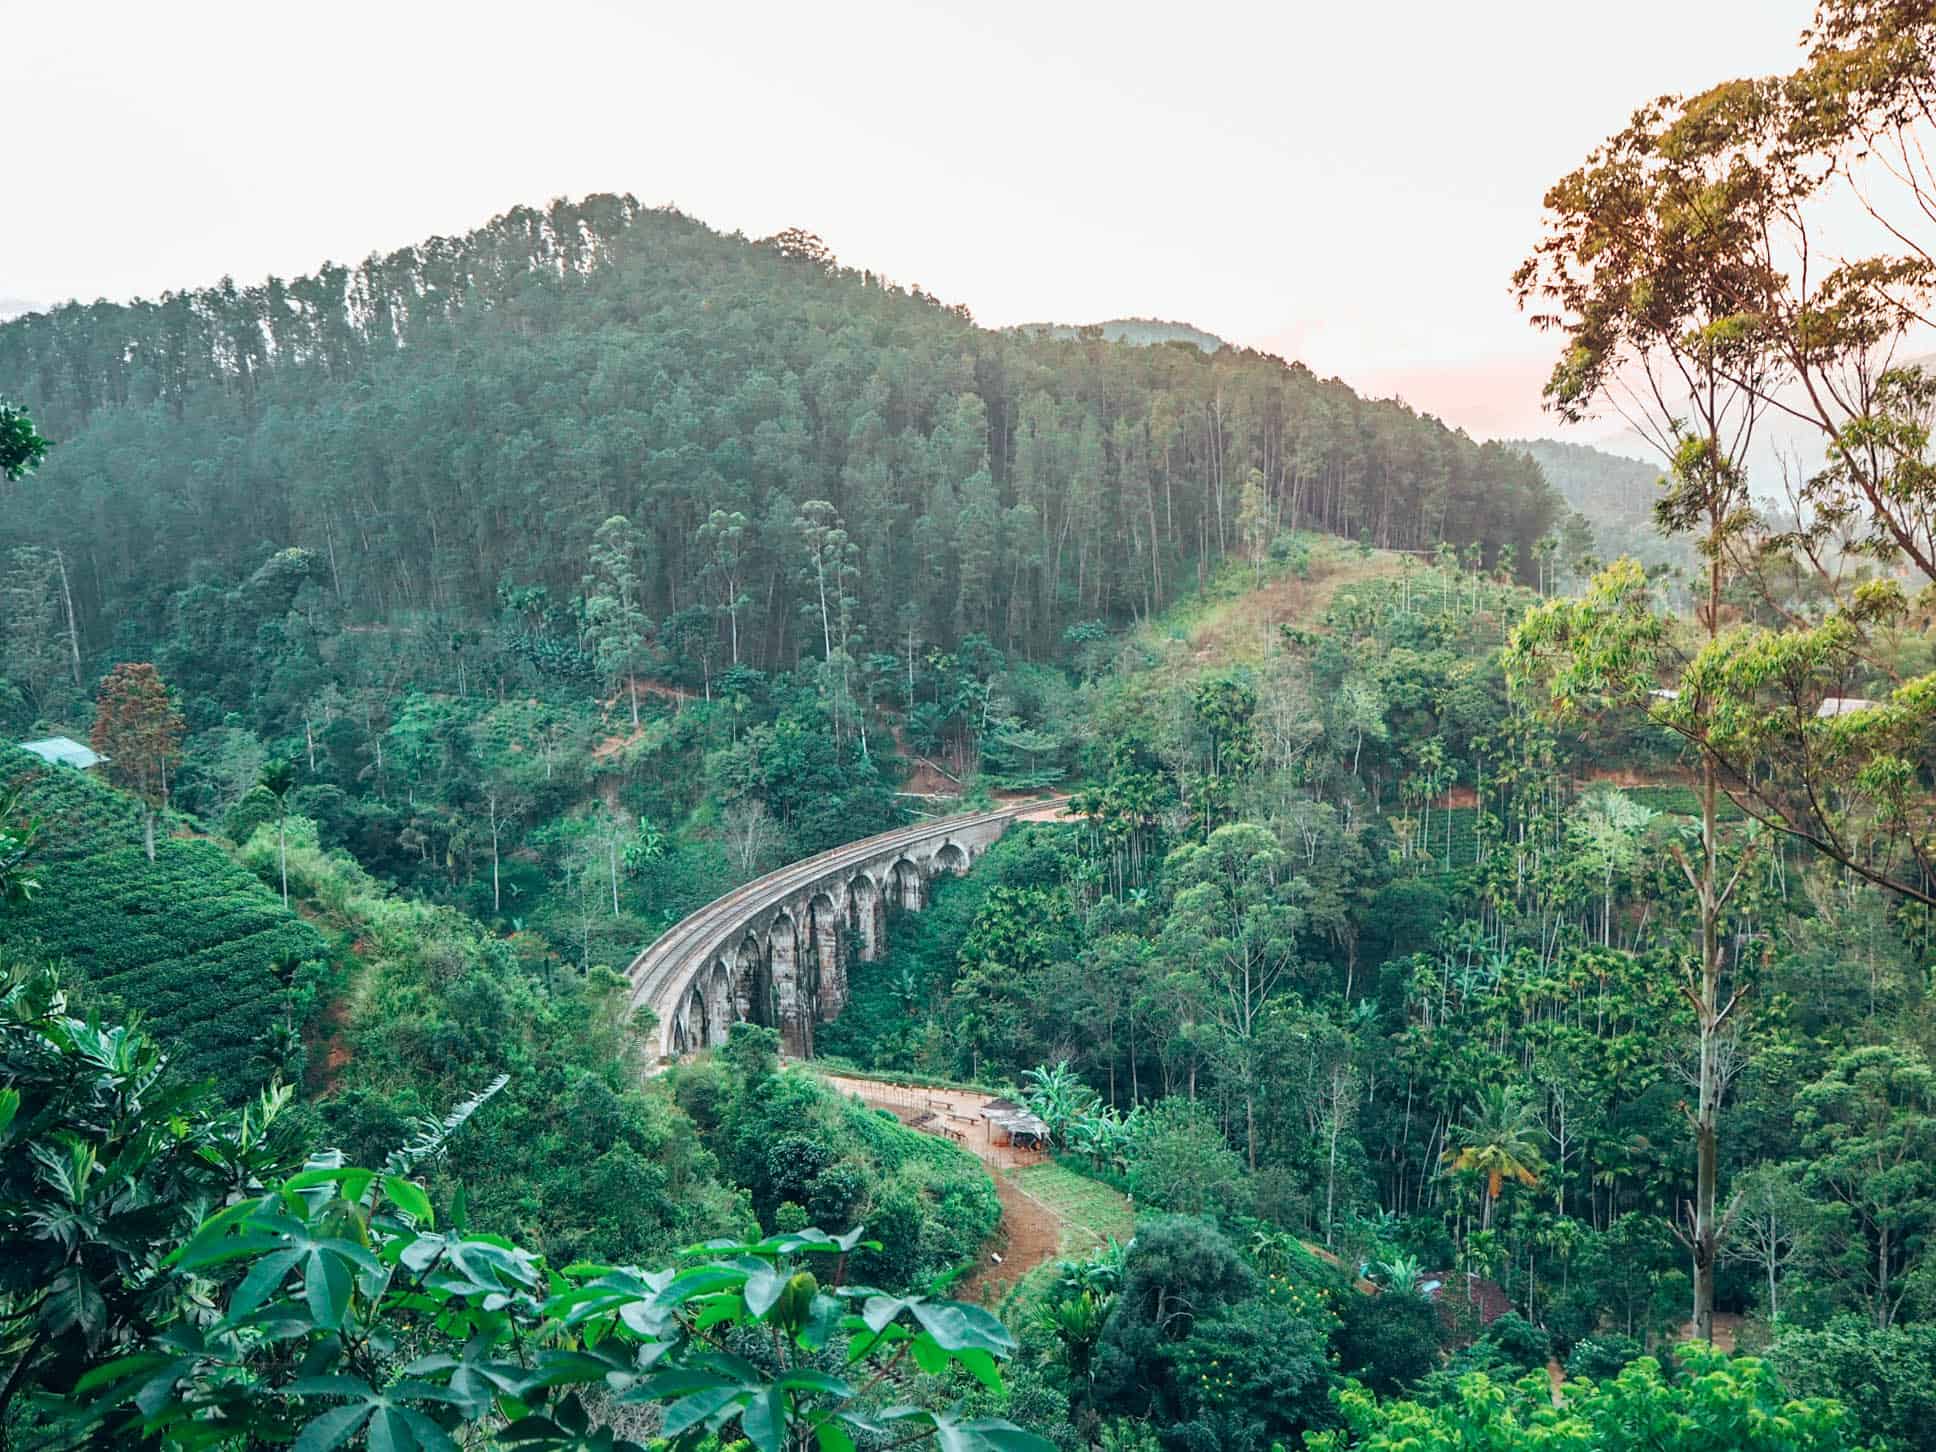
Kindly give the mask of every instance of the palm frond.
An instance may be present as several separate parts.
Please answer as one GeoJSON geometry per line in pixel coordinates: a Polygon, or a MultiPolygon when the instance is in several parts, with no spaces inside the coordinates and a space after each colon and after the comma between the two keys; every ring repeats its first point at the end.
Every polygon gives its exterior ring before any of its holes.
{"type": "Polygon", "coordinates": [[[510,1076],[506,1073],[500,1075],[481,1091],[461,1101],[440,1119],[425,1117],[414,1122],[412,1138],[391,1152],[384,1164],[384,1174],[406,1175],[420,1163],[437,1158],[444,1153],[450,1140],[477,1111],[508,1084],[510,1076]]]}

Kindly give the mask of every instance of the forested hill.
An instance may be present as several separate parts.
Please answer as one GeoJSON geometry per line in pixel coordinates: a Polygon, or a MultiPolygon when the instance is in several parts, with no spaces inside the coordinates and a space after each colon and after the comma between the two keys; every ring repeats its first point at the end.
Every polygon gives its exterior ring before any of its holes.
{"type": "Polygon", "coordinates": [[[1661,533],[1654,523],[1653,507],[1660,494],[1661,466],[1585,445],[1549,439],[1511,441],[1509,446],[1529,454],[1567,504],[1586,518],[1593,530],[1596,550],[1604,560],[1630,555],[1647,563],[1685,564],[1693,558],[1685,544],[1661,533]]]}
{"type": "Polygon", "coordinates": [[[840,266],[805,233],[753,243],[621,196],[512,210],[475,231],[302,277],[165,294],[158,302],[70,304],[0,325],[0,391],[23,400],[59,445],[33,483],[0,499],[0,537],[62,553],[84,654],[135,648],[169,630],[194,592],[232,588],[291,546],[311,553],[300,609],[309,628],[409,621],[413,638],[461,654],[463,632],[496,618],[567,639],[599,523],[626,514],[648,632],[675,679],[729,662],[779,669],[842,644],[872,652],[975,634],[1040,658],[1076,623],[1144,614],[1196,584],[1204,567],[1290,527],[1317,528],[1395,548],[1474,543],[1525,567],[1559,504],[1527,458],[1267,356],[997,334],[922,292],[840,266]]]}

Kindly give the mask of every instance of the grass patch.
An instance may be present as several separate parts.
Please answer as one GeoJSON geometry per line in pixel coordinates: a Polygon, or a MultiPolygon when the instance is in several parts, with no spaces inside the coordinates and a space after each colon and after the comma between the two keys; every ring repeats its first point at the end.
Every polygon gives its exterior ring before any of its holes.
{"type": "Polygon", "coordinates": [[[844,1056],[815,1053],[811,1066],[824,1074],[867,1082],[998,1096],[1010,1095],[1015,1092],[1013,1086],[958,1078],[951,1078],[924,1072],[864,1068],[844,1056]]]}
{"type": "MultiPolygon", "coordinates": [[[[1695,789],[1681,784],[1623,788],[1623,794],[1636,803],[1658,813],[1695,818],[1700,816],[1700,799],[1695,789]]],[[[1744,813],[1723,795],[1717,797],[1717,818],[1721,820],[1743,819],[1744,813]]]]}
{"type": "Polygon", "coordinates": [[[1368,554],[1334,537],[1300,533],[1295,537],[1294,562],[1270,558],[1259,565],[1233,561],[1216,570],[1201,593],[1185,596],[1131,635],[1125,648],[1133,662],[1140,654],[1140,671],[1153,671],[1166,680],[1200,667],[1207,655],[1219,665],[1256,664],[1280,646],[1279,624],[1318,625],[1340,588],[1397,575],[1401,567],[1397,553],[1375,549],[1368,554]]]}
{"type": "Polygon", "coordinates": [[[1133,1234],[1134,1216],[1129,1200],[1114,1188],[1051,1161],[1004,1172],[1025,1192],[1048,1208],[1065,1227],[1061,1255],[1085,1252],[1110,1236],[1126,1241],[1133,1234]]]}
{"type": "Polygon", "coordinates": [[[1125,1244],[1134,1234],[1134,1213],[1128,1198],[1113,1188],[1054,1161],[1004,1171],[1009,1180],[1052,1212],[1062,1227],[1056,1258],[1038,1265],[1018,1279],[1002,1297],[999,1312],[1006,1320],[1023,1308],[1041,1301],[1060,1276],[1058,1261],[1083,1256],[1110,1236],[1125,1244]]]}

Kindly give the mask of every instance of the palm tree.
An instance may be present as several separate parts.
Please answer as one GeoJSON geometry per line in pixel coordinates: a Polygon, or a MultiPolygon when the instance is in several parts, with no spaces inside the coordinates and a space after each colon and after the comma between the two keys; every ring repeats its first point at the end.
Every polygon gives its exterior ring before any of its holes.
{"type": "Polygon", "coordinates": [[[1535,1107],[1521,1094],[1495,1085],[1482,1091],[1469,1119],[1458,1128],[1459,1148],[1446,1150],[1444,1160],[1453,1171],[1472,1172],[1485,1177],[1486,1190],[1482,1204],[1482,1230],[1489,1229],[1493,1210],[1506,1180],[1513,1180],[1529,1187],[1536,1185],[1543,1165],[1537,1141],[1543,1133],[1535,1107]]]}
{"type": "Polygon", "coordinates": [[[1113,1295],[1100,1297],[1091,1291],[1085,1290],[1073,1296],[1037,1306],[1036,1323],[1055,1341],[1057,1353],[1073,1379],[1081,1382],[1091,1379],[1102,1335],[1115,1300],[1113,1295]]]}
{"type": "Polygon", "coordinates": [[[283,905],[287,908],[289,899],[286,846],[286,830],[287,798],[296,781],[295,767],[287,760],[276,759],[265,762],[259,777],[259,784],[274,797],[278,808],[278,851],[283,905]]]}

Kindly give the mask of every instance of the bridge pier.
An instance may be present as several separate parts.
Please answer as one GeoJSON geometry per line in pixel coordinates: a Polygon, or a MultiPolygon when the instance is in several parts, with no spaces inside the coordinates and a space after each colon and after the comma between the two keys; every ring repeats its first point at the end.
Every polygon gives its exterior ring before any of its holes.
{"type": "Polygon", "coordinates": [[[875,961],[884,954],[886,943],[886,915],[883,895],[874,879],[863,873],[852,880],[849,891],[855,934],[859,944],[858,957],[861,961],[875,961]]]}
{"type": "Polygon", "coordinates": [[[809,905],[809,938],[814,958],[815,1000],[817,1016],[824,1022],[835,1018],[846,1005],[848,994],[841,930],[841,914],[829,893],[821,892],[814,897],[809,905]]]}

